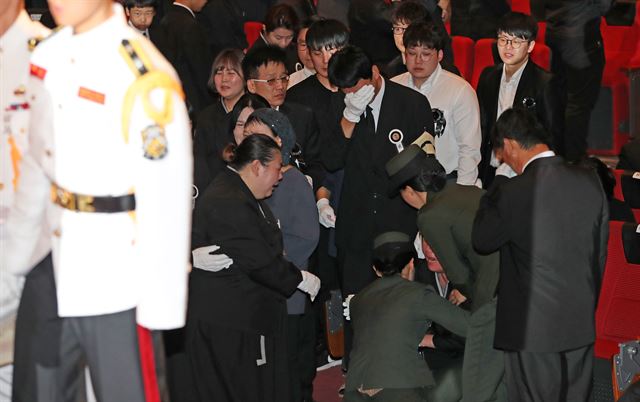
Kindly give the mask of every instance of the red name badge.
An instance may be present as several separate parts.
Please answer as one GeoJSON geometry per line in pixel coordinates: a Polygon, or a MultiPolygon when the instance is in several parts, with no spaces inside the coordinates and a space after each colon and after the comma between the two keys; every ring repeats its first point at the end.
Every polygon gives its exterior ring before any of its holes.
{"type": "Polygon", "coordinates": [[[42,80],[46,77],[47,70],[34,64],[30,64],[30,75],[38,78],[42,80]]]}
{"type": "Polygon", "coordinates": [[[100,104],[104,104],[105,100],[105,94],[94,91],[84,87],[80,87],[79,89],[78,96],[81,98],[100,104]]]}

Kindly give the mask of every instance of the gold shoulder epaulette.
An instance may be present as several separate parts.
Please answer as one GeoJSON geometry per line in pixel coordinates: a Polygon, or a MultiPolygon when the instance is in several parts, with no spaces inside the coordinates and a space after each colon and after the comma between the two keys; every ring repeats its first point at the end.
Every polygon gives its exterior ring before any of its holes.
{"type": "Polygon", "coordinates": [[[136,78],[125,94],[123,105],[122,132],[124,140],[128,143],[131,113],[135,100],[140,97],[146,115],[154,122],[142,133],[144,141],[150,145],[145,145],[145,155],[151,159],[161,159],[166,152],[166,144],[155,140],[156,137],[164,137],[164,127],[173,120],[173,106],[172,93],[184,97],[180,84],[166,72],[154,68],[148,55],[143,49],[139,41],[124,39],[120,47],[120,53],[136,78]],[[154,106],[149,96],[153,90],[161,90],[164,94],[162,104],[158,107],[154,106]],[[149,133],[155,134],[154,141],[148,141],[149,133]]]}

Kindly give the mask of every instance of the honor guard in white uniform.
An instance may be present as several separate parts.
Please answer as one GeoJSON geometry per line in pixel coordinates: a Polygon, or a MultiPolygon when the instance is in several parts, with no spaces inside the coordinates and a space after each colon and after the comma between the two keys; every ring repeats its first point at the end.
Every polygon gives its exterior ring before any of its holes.
{"type": "Polygon", "coordinates": [[[29,263],[43,218],[47,220],[52,244],[57,293],[58,312],[61,317],[59,384],[71,384],[86,360],[98,401],[144,401],[144,396],[135,322],[149,329],[171,329],[183,326],[185,321],[190,229],[192,164],[190,128],[181,88],[174,70],[149,41],[128,27],[121,5],[105,1],[113,8],[108,18],[85,31],[76,32],[72,26],[61,29],[39,45],[32,55],[30,68],[32,95],[27,94],[32,109],[40,118],[32,122],[30,147],[22,161],[21,183],[8,221],[9,241],[1,263],[15,273],[23,273],[30,268],[29,263]]]}
{"type": "MultiPolygon", "coordinates": [[[[39,38],[46,37],[50,31],[39,23],[31,21],[29,16],[18,1],[10,1],[3,12],[16,17],[5,26],[0,26],[0,211],[0,256],[7,252],[6,245],[7,239],[6,222],[16,189],[20,181],[20,162],[27,148],[29,121],[31,114],[30,103],[27,97],[27,86],[29,75],[29,59],[32,51],[39,38]]],[[[3,263],[0,267],[0,402],[7,402],[11,400],[11,388],[14,330],[15,317],[20,295],[22,279],[7,272],[7,268],[3,263]]],[[[49,247],[44,237],[35,235],[41,240],[31,258],[29,264],[32,267],[48,253],[49,247]]]]}

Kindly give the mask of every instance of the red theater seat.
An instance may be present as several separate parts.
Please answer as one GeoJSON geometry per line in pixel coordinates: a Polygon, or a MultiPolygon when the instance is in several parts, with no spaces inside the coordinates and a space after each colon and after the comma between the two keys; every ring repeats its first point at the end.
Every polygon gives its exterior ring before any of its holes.
{"type": "Polygon", "coordinates": [[[634,55],[640,34],[637,21],[633,26],[610,26],[602,18],[601,29],[605,53],[605,66],[603,74],[601,93],[592,113],[591,127],[595,127],[589,137],[600,139],[594,143],[590,152],[605,155],[618,155],[621,147],[629,140],[629,80],[624,70],[628,68],[634,55]]]}
{"type": "Polygon", "coordinates": [[[460,72],[463,78],[468,81],[471,82],[473,70],[474,56],[474,41],[470,38],[462,36],[452,36],[452,45],[454,56],[454,63],[460,72]]]}
{"type": "Polygon", "coordinates": [[[533,62],[544,69],[550,72],[551,64],[551,51],[549,47],[543,43],[536,42],[535,46],[532,52],[530,57],[533,62]]]}
{"type": "Polygon", "coordinates": [[[617,344],[623,342],[636,339],[640,334],[640,320],[637,315],[640,310],[640,261],[637,261],[640,250],[640,234],[635,232],[637,225],[623,222],[609,222],[610,233],[608,244],[608,254],[596,314],[596,332],[595,355],[600,358],[610,359],[618,350],[617,344]]]}
{"type": "Polygon", "coordinates": [[[518,12],[523,13],[529,15],[531,15],[530,1],[528,0],[511,0],[511,10],[514,12],[518,12]]]}
{"type": "Polygon", "coordinates": [[[244,30],[249,49],[258,38],[263,27],[263,25],[261,22],[253,21],[249,21],[244,23],[244,30]]]}
{"type": "Polygon", "coordinates": [[[536,38],[536,42],[539,43],[545,43],[546,37],[546,22],[538,22],[538,33],[536,38]]]}
{"type": "Polygon", "coordinates": [[[480,39],[475,43],[474,52],[473,71],[471,81],[472,86],[476,89],[481,73],[486,67],[493,66],[495,63],[493,55],[493,45],[496,41],[493,39],[480,39]]]}

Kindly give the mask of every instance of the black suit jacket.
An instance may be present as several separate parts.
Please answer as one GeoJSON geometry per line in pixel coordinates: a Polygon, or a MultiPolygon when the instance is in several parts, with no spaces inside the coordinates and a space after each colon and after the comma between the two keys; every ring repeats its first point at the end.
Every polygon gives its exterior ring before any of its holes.
{"type": "Polygon", "coordinates": [[[391,10],[384,0],[351,0],[348,12],[348,20],[351,33],[350,39],[350,43],[363,49],[369,56],[374,64],[380,66],[384,66],[400,53],[394,43],[390,14],[391,10]]]}
{"type": "Polygon", "coordinates": [[[237,0],[217,0],[208,2],[197,16],[198,23],[201,23],[207,35],[208,42],[212,56],[214,57],[222,50],[226,48],[231,48],[244,49],[248,46],[243,28],[245,17],[241,8],[237,0]]]}
{"type": "Polygon", "coordinates": [[[391,130],[398,129],[403,133],[402,145],[406,148],[425,131],[433,132],[433,122],[431,108],[427,99],[417,92],[387,80],[376,131],[372,131],[368,126],[364,114],[356,125],[351,139],[346,139],[340,127],[335,130],[330,137],[325,140],[323,159],[328,170],[333,171],[344,168],[344,184],[337,213],[336,236],[336,243],[339,248],[354,250],[371,250],[375,235],[392,230],[404,232],[414,237],[416,233],[416,211],[405,203],[399,195],[388,197],[388,186],[389,180],[385,170],[385,163],[398,153],[396,146],[390,142],[388,135],[391,130]]]}
{"type": "MultiPolygon", "coordinates": [[[[561,89],[553,75],[547,72],[529,60],[521,76],[513,103],[514,107],[523,105],[523,100],[532,101],[536,104],[532,108],[543,125],[552,136],[554,149],[560,155],[563,150],[564,110],[561,89]]],[[[495,171],[489,164],[492,150],[491,133],[497,119],[497,109],[503,65],[500,63],[493,66],[488,67],[483,70],[478,83],[477,94],[480,106],[481,120],[481,125],[483,140],[481,148],[482,159],[479,168],[479,175],[487,188],[493,179],[495,171]]]]}
{"type": "MultiPolygon", "coordinates": [[[[315,74],[304,80],[287,91],[287,101],[285,105],[295,102],[312,110],[316,118],[318,130],[318,137],[317,145],[320,146],[320,151],[314,151],[319,157],[322,150],[322,145],[339,126],[344,108],[344,99],[345,95],[341,91],[333,92],[324,87],[318,80],[315,74]]],[[[319,182],[314,184],[314,189],[323,184],[319,182]]]]}
{"type": "Polygon", "coordinates": [[[532,161],[522,174],[511,179],[497,177],[488,193],[483,196],[474,224],[472,237],[474,247],[480,252],[500,251],[501,259],[495,337],[494,346],[499,349],[534,352],[557,352],[581,347],[593,342],[595,337],[594,320],[596,303],[606,256],[608,235],[608,204],[597,176],[593,171],[568,165],[559,157],[547,157],[532,161]]]}
{"type": "Polygon", "coordinates": [[[314,191],[323,183],[325,175],[325,170],[321,162],[321,140],[315,114],[310,108],[293,102],[286,101],[279,107],[279,111],[286,115],[289,119],[296,134],[296,142],[299,146],[306,166],[301,169],[305,175],[309,175],[313,180],[313,185],[314,191]]]}
{"type": "Polygon", "coordinates": [[[189,288],[189,317],[208,322],[237,329],[254,331],[263,335],[283,334],[286,311],[285,298],[292,294],[302,279],[301,271],[284,258],[282,235],[276,219],[265,202],[256,200],[238,174],[227,169],[218,174],[203,195],[203,201],[195,207],[192,231],[192,249],[210,245],[219,245],[224,253],[235,261],[232,266],[219,272],[209,272],[194,268],[191,273],[189,288]]]}
{"type": "Polygon", "coordinates": [[[188,10],[183,7],[173,4],[161,22],[161,27],[165,33],[162,42],[156,44],[159,49],[176,70],[182,83],[190,110],[190,116],[195,116],[213,101],[208,89],[207,84],[213,60],[210,52],[205,33],[188,10]]]}
{"type": "Polygon", "coordinates": [[[222,152],[227,145],[235,142],[230,125],[230,116],[225,111],[219,99],[212,104],[208,106],[198,115],[194,129],[193,149],[194,165],[194,184],[202,193],[218,173],[226,167],[226,164],[222,158],[222,152]]]}

